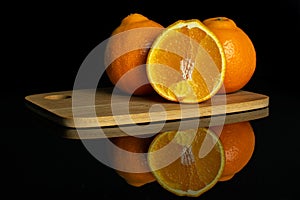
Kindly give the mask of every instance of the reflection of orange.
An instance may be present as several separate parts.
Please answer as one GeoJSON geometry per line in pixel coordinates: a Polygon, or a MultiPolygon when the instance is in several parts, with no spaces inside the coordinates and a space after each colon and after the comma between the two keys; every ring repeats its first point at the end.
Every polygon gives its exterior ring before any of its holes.
{"type": "Polygon", "coordinates": [[[124,92],[131,94],[142,95],[150,94],[154,91],[148,81],[145,69],[146,60],[148,51],[153,41],[162,30],[163,26],[152,20],[138,13],[134,13],[129,15],[123,19],[120,25],[112,32],[112,36],[122,33],[121,37],[111,37],[107,46],[105,55],[106,57],[106,61],[111,63],[106,63],[108,67],[106,70],[108,76],[111,82],[124,92]],[[138,28],[147,28],[149,29],[132,31],[132,30],[138,28]],[[148,27],[157,27],[152,29],[148,27]]]}
{"type": "Polygon", "coordinates": [[[255,137],[253,129],[249,121],[244,122],[240,122],[231,124],[227,124],[222,127],[211,127],[216,133],[221,131],[220,137],[225,153],[226,160],[224,170],[220,181],[225,181],[231,179],[233,176],[244,168],[251,158],[254,151],[255,141],[255,137]]]}
{"type": "Polygon", "coordinates": [[[146,66],[148,78],[156,92],[166,99],[177,102],[194,103],[205,101],[214,95],[220,88],[223,82],[225,71],[225,55],[223,51],[222,45],[217,38],[203,23],[196,19],[192,19],[190,20],[179,20],[165,28],[165,29],[155,40],[149,52],[146,66]]]}
{"type": "Polygon", "coordinates": [[[223,171],[225,160],[224,152],[219,139],[213,132],[205,128],[201,128],[197,130],[175,131],[164,132],[157,135],[150,145],[149,149],[148,162],[152,172],[161,186],[167,190],[179,196],[188,196],[195,197],[199,196],[214,186],[218,181],[223,171]]]}
{"type": "MultiPolygon", "coordinates": [[[[221,42],[224,48],[226,59],[226,71],[224,81],[224,86],[227,94],[228,93],[234,92],[243,88],[250,80],[254,73],[256,66],[256,52],[252,42],[246,33],[240,28],[236,26],[235,22],[231,19],[224,17],[216,17],[204,20],[203,22],[210,30],[216,34],[218,38],[221,42]]],[[[220,90],[220,94],[225,92],[220,90]]]]}
{"type": "MultiPolygon", "coordinates": [[[[149,168],[147,160],[146,154],[138,154],[140,155],[132,154],[125,154],[120,151],[112,151],[112,161],[114,166],[118,169],[124,169],[124,171],[120,170],[115,170],[121,177],[125,179],[127,183],[135,187],[139,187],[148,183],[153,182],[156,180],[152,174],[149,168]],[[136,172],[142,172],[140,173],[134,173],[136,172]]],[[[122,149],[134,153],[147,153],[149,145],[153,138],[139,138],[131,136],[124,136],[122,137],[118,137],[110,139],[113,143],[122,149]]]]}

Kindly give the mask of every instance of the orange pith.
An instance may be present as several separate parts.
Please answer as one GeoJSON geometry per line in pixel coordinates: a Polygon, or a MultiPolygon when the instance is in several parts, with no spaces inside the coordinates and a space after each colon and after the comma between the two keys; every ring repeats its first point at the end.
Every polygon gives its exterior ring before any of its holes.
{"type": "Polygon", "coordinates": [[[226,58],[226,69],[224,81],[224,85],[225,91],[219,91],[219,93],[231,93],[239,90],[243,88],[250,80],[254,73],[256,66],[256,52],[253,44],[251,40],[247,34],[240,28],[236,24],[233,20],[226,17],[216,17],[212,18],[208,18],[202,22],[218,37],[223,46],[226,58]]]}
{"type": "Polygon", "coordinates": [[[222,173],[225,161],[224,152],[221,144],[217,137],[212,132],[205,128],[201,128],[197,130],[175,131],[163,132],[156,136],[150,145],[148,152],[148,162],[153,174],[160,185],[169,191],[179,196],[188,196],[195,197],[199,196],[214,186],[219,179],[222,173]]]}
{"type": "Polygon", "coordinates": [[[190,20],[179,20],[166,28],[155,40],[148,54],[146,70],[149,81],[156,92],[166,99],[177,102],[190,103],[197,103],[210,99],[220,88],[224,79],[225,69],[225,55],[221,44],[213,33],[198,20],[196,19],[192,19],[190,20]]]}

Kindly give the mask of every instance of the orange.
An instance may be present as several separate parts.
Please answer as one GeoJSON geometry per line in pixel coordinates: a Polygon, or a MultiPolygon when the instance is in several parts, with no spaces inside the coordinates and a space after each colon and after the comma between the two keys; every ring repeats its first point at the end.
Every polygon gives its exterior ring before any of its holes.
{"type": "Polygon", "coordinates": [[[247,34],[240,28],[236,24],[233,20],[225,17],[216,17],[214,18],[209,18],[203,21],[203,22],[211,31],[215,33],[222,44],[225,52],[226,60],[226,69],[224,81],[224,85],[225,91],[220,89],[219,93],[231,93],[237,91],[241,89],[249,82],[253,75],[256,68],[256,52],[253,44],[251,40],[247,34]]]}
{"type": "Polygon", "coordinates": [[[189,103],[198,103],[207,100],[217,93],[222,85],[225,72],[225,56],[222,45],[214,33],[209,30],[202,22],[197,19],[192,19],[188,20],[179,20],[165,28],[159,36],[155,40],[148,54],[146,69],[149,81],[156,92],[163,97],[168,100],[176,102],[189,103]]]}
{"type": "Polygon", "coordinates": [[[116,150],[112,152],[112,163],[116,170],[115,171],[129,184],[133,186],[138,187],[142,186],[148,183],[154,182],[156,179],[152,174],[149,167],[146,154],[141,153],[147,153],[150,144],[153,138],[140,138],[132,136],[123,136],[121,137],[111,138],[110,140],[117,146],[122,149],[128,151],[128,154],[125,154],[120,151],[116,150]],[[133,154],[137,152],[139,154],[133,154]],[[119,170],[123,168],[125,170],[119,170]]]}
{"type": "Polygon", "coordinates": [[[122,19],[121,23],[112,33],[110,38],[109,38],[105,52],[105,58],[106,72],[109,79],[115,86],[125,93],[137,95],[146,95],[150,94],[154,91],[148,81],[145,69],[146,60],[149,48],[156,37],[162,30],[163,26],[156,22],[138,13],[134,13],[129,15],[122,19]]]}
{"type": "Polygon", "coordinates": [[[219,139],[213,132],[206,128],[200,128],[196,130],[192,129],[183,131],[171,131],[159,133],[153,140],[148,151],[148,163],[158,183],[167,190],[179,196],[184,196],[197,197],[212,188],[218,181],[222,174],[225,161],[225,157],[223,148],[219,139]]]}
{"type": "Polygon", "coordinates": [[[211,128],[216,132],[217,130],[220,134],[220,139],[224,149],[225,153],[226,160],[224,170],[220,181],[226,181],[231,179],[234,175],[242,170],[247,164],[250,160],[253,154],[255,145],[255,137],[253,129],[249,120],[244,122],[240,122],[229,124],[224,125],[223,128],[217,126],[211,128]]]}

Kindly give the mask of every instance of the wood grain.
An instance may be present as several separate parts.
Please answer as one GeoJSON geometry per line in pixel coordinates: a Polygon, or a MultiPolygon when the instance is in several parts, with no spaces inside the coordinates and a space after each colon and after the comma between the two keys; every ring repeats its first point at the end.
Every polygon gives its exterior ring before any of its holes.
{"type": "Polygon", "coordinates": [[[213,116],[226,115],[234,113],[246,112],[268,107],[269,103],[269,97],[265,95],[247,91],[239,91],[231,94],[223,95],[216,95],[208,101],[196,104],[182,104],[168,101],[157,95],[145,97],[134,96],[130,96],[120,93],[113,92],[111,88],[92,90],[87,89],[72,91],[63,91],[46,93],[29,95],[25,97],[26,103],[33,111],[50,120],[65,127],[74,128],[83,128],[104,127],[119,126],[155,122],[160,123],[185,119],[201,118],[205,118],[213,116]]]}
{"type": "Polygon", "coordinates": [[[53,132],[65,138],[70,139],[96,139],[118,137],[127,136],[129,135],[138,137],[156,134],[160,132],[191,129],[191,127],[195,127],[197,125],[198,128],[203,127],[207,127],[224,124],[229,124],[238,122],[255,120],[269,116],[269,108],[263,108],[261,109],[253,110],[249,111],[227,114],[224,119],[224,115],[219,115],[208,117],[204,117],[200,119],[195,118],[182,120],[169,121],[163,124],[159,122],[156,123],[135,125],[116,126],[96,128],[82,128],[78,129],[72,128],[68,128],[62,129],[57,126],[53,132]]]}

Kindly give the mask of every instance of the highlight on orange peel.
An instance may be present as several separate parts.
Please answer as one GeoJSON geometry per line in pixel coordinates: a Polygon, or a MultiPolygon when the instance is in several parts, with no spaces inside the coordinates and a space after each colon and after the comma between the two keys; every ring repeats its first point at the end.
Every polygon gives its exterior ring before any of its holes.
{"type": "Polygon", "coordinates": [[[191,19],[189,20],[179,20],[165,28],[154,41],[148,53],[146,69],[148,79],[155,91],[165,99],[176,102],[189,103],[198,103],[209,99],[218,92],[223,83],[226,65],[225,54],[221,43],[213,32],[208,29],[199,19],[191,19]]]}
{"type": "Polygon", "coordinates": [[[194,129],[182,131],[170,131],[159,133],[150,144],[148,152],[148,164],[158,183],[164,188],[174,194],[181,196],[197,197],[212,188],[217,183],[223,172],[225,161],[224,151],[221,143],[217,136],[213,132],[206,128],[201,128],[197,129],[194,129]]]}

